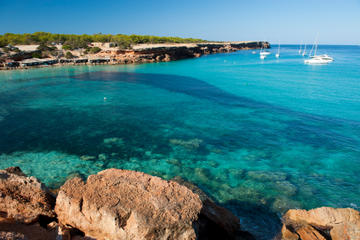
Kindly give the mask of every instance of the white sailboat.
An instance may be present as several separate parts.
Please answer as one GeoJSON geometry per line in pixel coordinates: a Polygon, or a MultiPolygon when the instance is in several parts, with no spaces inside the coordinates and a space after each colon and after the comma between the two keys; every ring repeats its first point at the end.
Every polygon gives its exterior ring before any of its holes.
{"type": "Polygon", "coordinates": [[[301,44],[300,44],[298,53],[301,54],[302,50],[302,41],[301,44]]]}
{"type": "Polygon", "coordinates": [[[318,45],[317,38],[312,49],[309,55],[309,58],[305,60],[304,61],[305,64],[326,64],[334,61],[334,59],[326,54],[321,55],[317,55],[317,51],[318,45]],[[314,55],[311,56],[313,48],[314,50],[314,55]]]}
{"type": "Polygon", "coordinates": [[[280,56],[280,42],[278,45],[278,50],[275,56],[277,58],[281,57],[280,56]]]}
{"type": "Polygon", "coordinates": [[[304,49],[302,53],[302,56],[305,56],[306,54],[306,43],[304,46],[304,49]]]}
{"type": "Polygon", "coordinates": [[[271,52],[267,50],[266,50],[262,47],[260,51],[260,57],[261,59],[265,59],[265,57],[271,54],[271,52]]]}

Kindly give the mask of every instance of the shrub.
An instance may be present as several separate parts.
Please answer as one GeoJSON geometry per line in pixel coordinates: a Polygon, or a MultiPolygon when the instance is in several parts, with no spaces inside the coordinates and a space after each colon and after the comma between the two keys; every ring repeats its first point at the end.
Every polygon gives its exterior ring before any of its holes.
{"type": "Polygon", "coordinates": [[[95,54],[101,51],[101,48],[97,47],[92,47],[91,49],[90,47],[89,53],[94,54],[95,54]]]}
{"type": "Polygon", "coordinates": [[[43,44],[40,44],[37,48],[37,50],[42,51],[52,51],[56,50],[56,47],[50,47],[42,43],[43,44]]]}
{"type": "Polygon", "coordinates": [[[40,51],[35,51],[37,52],[33,52],[32,55],[33,58],[41,58],[42,56],[42,52],[40,51]]]}
{"type": "Polygon", "coordinates": [[[66,51],[65,58],[70,59],[74,58],[74,55],[72,53],[68,51],[67,53],[66,51]]]}
{"type": "Polygon", "coordinates": [[[62,47],[63,50],[73,50],[71,46],[67,44],[64,44],[62,47]]]}

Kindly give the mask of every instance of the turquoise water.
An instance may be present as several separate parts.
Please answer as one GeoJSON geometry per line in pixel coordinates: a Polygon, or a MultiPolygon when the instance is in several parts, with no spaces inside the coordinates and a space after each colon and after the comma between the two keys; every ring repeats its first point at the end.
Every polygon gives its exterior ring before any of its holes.
{"type": "Polygon", "coordinates": [[[250,51],[204,56],[200,58],[164,63],[118,66],[95,66],[61,67],[0,72],[0,168],[18,165],[28,174],[36,176],[50,187],[57,188],[72,176],[86,177],[103,169],[114,167],[142,171],[168,179],[178,175],[197,184],[217,202],[229,208],[242,219],[243,227],[261,238],[270,239],[279,227],[279,215],[290,208],[311,208],[324,206],[360,208],[360,46],[320,46],[320,52],[327,53],[335,58],[335,63],[319,66],[303,65],[303,58],[298,55],[296,46],[283,46],[280,59],[275,59],[274,54],[263,61],[250,51]]]}

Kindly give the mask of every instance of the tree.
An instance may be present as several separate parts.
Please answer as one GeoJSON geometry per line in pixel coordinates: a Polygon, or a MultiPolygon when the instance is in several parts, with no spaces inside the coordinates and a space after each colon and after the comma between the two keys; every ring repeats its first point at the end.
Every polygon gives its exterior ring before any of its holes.
{"type": "Polygon", "coordinates": [[[42,58],[42,52],[40,51],[36,51],[32,53],[32,57],[35,58],[42,58]]]}
{"type": "Polygon", "coordinates": [[[91,49],[90,47],[89,53],[94,54],[95,54],[101,51],[101,48],[97,47],[92,47],[91,49]]]}
{"type": "Polygon", "coordinates": [[[65,58],[70,59],[74,58],[74,55],[72,53],[68,51],[67,53],[66,51],[65,58]]]}
{"type": "Polygon", "coordinates": [[[131,44],[146,43],[179,43],[206,42],[205,40],[199,39],[188,38],[170,37],[163,37],[143,35],[129,35],[119,34],[115,35],[105,34],[100,33],[91,35],[84,34],[80,35],[70,34],[55,34],[44,32],[36,32],[34,33],[19,34],[7,33],[3,34],[5,35],[0,35],[0,47],[8,46],[6,45],[10,44],[14,45],[21,44],[41,44],[46,45],[54,43],[63,44],[63,50],[71,50],[81,48],[85,48],[92,42],[115,42],[123,48],[128,48],[131,44]]]}
{"type": "Polygon", "coordinates": [[[41,43],[37,48],[37,50],[44,51],[52,51],[56,50],[56,47],[50,47],[43,43],[41,43]]]}

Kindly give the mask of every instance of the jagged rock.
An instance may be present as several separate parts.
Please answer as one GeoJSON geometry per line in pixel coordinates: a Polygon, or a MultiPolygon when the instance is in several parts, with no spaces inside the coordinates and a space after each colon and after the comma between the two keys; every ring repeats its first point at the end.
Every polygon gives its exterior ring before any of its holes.
{"type": "Polygon", "coordinates": [[[308,211],[304,210],[289,210],[283,217],[283,226],[281,232],[277,237],[277,239],[286,240],[360,240],[360,212],[350,208],[338,208],[338,209],[327,207],[320,207],[322,208],[313,209],[308,211]]]}
{"type": "Polygon", "coordinates": [[[205,223],[210,222],[209,225],[204,224],[199,226],[205,228],[200,230],[204,235],[200,237],[203,239],[226,239],[223,234],[222,236],[217,233],[226,230],[224,231],[231,233],[235,233],[237,239],[253,239],[250,233],[240,230],[239,219],[226,209],[215,204],[213,200],[209,197],[199,188],[195,185],[177,176],[178,177],[173,178],[172,180],[188,188],[195,194],[199,196],[202,202],[203,206],[200,213],[202,218],[205,223]],[[210,224],[215,225],[212,229],[206,229],[210,224]]]}
{"type": "Polygon", "coordinates": [[[86,183],[79,178],[68,180],[61,188],[58,195],[55,210],[58,216],[59,224],[65,226],[71,226],[83,232],[87,236],[98,239],[221,239],[234,239],[239,227],[239,219],[223,208],[219,207],[199,193],[174,181],[167,181],[144,173],[132,171],[115,169],[108,169],[97,174],[89,176],[86,183]]]}
{"type": "Polygon", "coordinates": [[[41,182],[34,177],[28,177],[23,173],[19,167],[12,167],[4,170],[0,170],[0,211],[6,214],[5,218],[13,219],[19,222],[26,223],[31,223],[39,220],[40,217],[51,218],[55,217],[53,209],[55,203],[55,199],[41,182]]]}
{"type": "Polygon", "coordinates": [[[10,232],[0,231],[0,240],[27,240],[27,239],[23,234],[15,232],[10,232]]]}
{"type": "Polygon", "coordinates": [[[30,224],[19,223],[13,220],[0,217],[0,240],[7,239],[21,240],[25,239],[34,240],[52,240],[57,239],[57,227],[50,228],[46,228],[37,223],[39,222],[30,224]]]}

